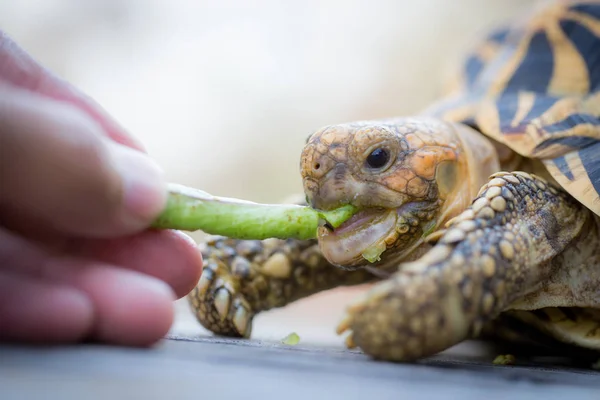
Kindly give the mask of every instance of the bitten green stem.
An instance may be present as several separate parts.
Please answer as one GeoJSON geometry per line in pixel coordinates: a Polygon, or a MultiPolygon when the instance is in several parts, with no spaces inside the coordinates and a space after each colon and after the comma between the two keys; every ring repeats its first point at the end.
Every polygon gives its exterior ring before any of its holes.
{"type": "Polygon", "coordinates": [[[350,204],[331,211],[319,211],[310,207],[288,204],[261,204],[235,199],[212,196],[206,192],[171,183],[166,208],[153,224],[153,228],[164,229],[175,229],[189,231],[201,230],[209,234],[225,236],[236,239],[250,239],[259,240],[269,238],[277,238],[282,239],[293,238],[305,240],[315,238],[319,224],[326,223],[336,228],[353,215],[358,210],[350,204]]]}

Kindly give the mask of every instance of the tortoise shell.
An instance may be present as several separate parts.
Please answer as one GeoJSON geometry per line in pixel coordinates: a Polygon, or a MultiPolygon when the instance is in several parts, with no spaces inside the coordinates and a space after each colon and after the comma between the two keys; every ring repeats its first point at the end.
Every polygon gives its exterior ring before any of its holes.
{"type": "Polygon", "coordinates": [[[551,176],[568,192],[596,214],[600,216],[600,1],[583,2],[561,2],[514,25],[495,30],[469,54],[455,80],[456,84],[442,101],[429,108],[426,113],[443,119],[466,123],[498,142],[502,143],[520,155],[542,161],[551,176]]]}

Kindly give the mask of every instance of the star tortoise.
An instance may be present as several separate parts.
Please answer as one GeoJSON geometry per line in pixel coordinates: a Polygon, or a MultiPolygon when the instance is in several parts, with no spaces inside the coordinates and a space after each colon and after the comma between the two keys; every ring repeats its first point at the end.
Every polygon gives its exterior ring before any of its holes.
{"type": "Polygon", "coordinates": [[[525,336],[514,327],[527,327],[529,338],[563,344],[591,352],[600,350],[600,1],[560,2],[536,11],[508,27],[494,31],[469,53],[446,95],[418,116],[325,126],[309,137],[301,156],[301,172],[306,201],[315,208],[327,210],[349,203],[361,210],[339,228],[319,227],[318,240],[278,240],[256,241],[214,237],[202,244],[205,268],[197,286],[188,297],[201,325],[220,335],[250,337],[253,315],[333,287],[375,282],[362,298],[350,305],[337,333],[348,332],[347,345],[357,346],[374,358],[395,361],[409,361],[432,355],[462,341],[488,332],[518,341],[525,336]],[[375,262],[366,262],[364,254],[371,254],[375,262]]]}

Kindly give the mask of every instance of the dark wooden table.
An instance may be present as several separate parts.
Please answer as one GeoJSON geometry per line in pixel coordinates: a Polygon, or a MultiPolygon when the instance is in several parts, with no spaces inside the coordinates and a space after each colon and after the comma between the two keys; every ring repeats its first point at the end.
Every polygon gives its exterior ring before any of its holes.
{"type": "Polygon", "coordinates": [[[308,399],[462,399],[526,399],[549,400],[600,399],[600,373],[563,358],[516,358],[521,365],[505,366],[492,365],[495,352],[476,342],[464,344],[442,354],[414,364],[396,364],[373,361],[359,352],[333,347],[299,345],[289,346],[273,342],[231,340],[201,336],[197,337],[173,336],[151,349],[132,349],[93,345],[47,348],[0,346],[0,399],[103,399],[277,399],[285,400],[308,399]]]}

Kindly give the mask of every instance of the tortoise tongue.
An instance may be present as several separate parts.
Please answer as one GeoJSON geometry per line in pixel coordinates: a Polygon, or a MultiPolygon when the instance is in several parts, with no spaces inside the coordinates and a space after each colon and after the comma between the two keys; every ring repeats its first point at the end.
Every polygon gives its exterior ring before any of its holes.
{"type": "Polygon", "coordinates": [[[339,227],[333,231],[323,227],[319,228],[318,235],[319,243],[322,253],[329,262],[335,265],[342,266],[348,266],[356,264],[356,262],[362,260],[362,255],[378,245],[380,248],[384,240],[395,229],[397,217],[396,210],[367,209],[359,212],[339,227]]]}

